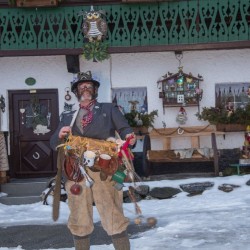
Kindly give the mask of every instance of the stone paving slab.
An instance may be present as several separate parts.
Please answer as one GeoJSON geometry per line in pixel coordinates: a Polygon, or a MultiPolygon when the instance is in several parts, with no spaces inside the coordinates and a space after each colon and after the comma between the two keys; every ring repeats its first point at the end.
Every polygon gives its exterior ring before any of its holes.
{"type": "MultiPolygon", "coordinates": [[[[35,225],[13,226],[4,228],[0,226],[0,247],[16,247],[20,245],[23,249],[28,250],[33,250],[53,248],[56,249],[69,248],[73,247],[73,240],[71,235],[66,225],[64,224],[58,224],[56,225],[35,225]]],[[[91,245],[95,245],[112,244],[111,239],[106,233],[101,226],[100,222],[95,223],[95,228],[91,236],[91,245]]],[[[151,228],[147,225],[142,225],[130,224],[128,227],[129,238],[138,238],[142,232],[149,230],[151,228]]]]}

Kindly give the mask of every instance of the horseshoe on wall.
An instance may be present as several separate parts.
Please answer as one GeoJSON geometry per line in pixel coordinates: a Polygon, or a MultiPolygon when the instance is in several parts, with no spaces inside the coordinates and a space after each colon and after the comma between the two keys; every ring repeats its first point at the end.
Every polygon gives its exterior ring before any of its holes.
{"type": "Polygon", "coordinates": [[[37,152],[36,151],[33,155],[32,154],[33,158],[37,160],[38,159],[40,158],[40,154],[37,152]]]}
{"type": "Polygon", "coordinates": [[[179,127],[177,131],[178,134],[180,135],[184,133],[184,129],[183,129],[179,127]]]}

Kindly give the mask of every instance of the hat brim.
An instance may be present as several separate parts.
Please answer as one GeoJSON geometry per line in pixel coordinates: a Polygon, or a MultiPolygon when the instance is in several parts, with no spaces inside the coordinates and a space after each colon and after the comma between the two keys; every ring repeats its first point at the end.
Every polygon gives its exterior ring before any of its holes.
{"type": "Polygon", "coordinates": [[[78,81],[73,83],[71,87],[71,91],[74,92],[75,92],[75,91],[77,88],[78,84],[82,83],[89,82],[93,83],[98,89],[100,85],[100,83],[98,81],[94,80],[80,80],[78,81]]]}

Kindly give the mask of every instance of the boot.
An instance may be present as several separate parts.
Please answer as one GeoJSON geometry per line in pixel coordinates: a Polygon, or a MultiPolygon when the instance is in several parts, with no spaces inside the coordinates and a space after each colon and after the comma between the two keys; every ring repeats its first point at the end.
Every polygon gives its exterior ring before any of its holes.
{"type": "Polygon", "coordinates": [[[85,236],[79,236],[73,235],[74,244],[75,248],[75,250],[90,250],[90,240],[89,235],[85,236]]]}
{"type": "Polygon", "coordinates": [[[127,231],[123,231],[122,233],[113,235],[111,236],[112,238],[113,245],[115,249],[116,250],[130,250],[130,244],[128,236],[127,231]]]}

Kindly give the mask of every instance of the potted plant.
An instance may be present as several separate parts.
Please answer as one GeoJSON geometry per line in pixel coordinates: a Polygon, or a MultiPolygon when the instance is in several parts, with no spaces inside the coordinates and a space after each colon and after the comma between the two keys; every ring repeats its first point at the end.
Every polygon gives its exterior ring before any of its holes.
{"type": "Polygon", "coordinates": [[[149,127],[153,127],[153,124],[155,120],[156,116],[158,116],[158,112],[157,110],[153,110],[153,111],[149,113],[145,112],[139,112],[135,110],[130,111],[132,112],[126,113],[124,115],[126,119],[127,119],[129,124],[133,129],[136,134],[143,134],[148,133],[148,129],[149,127]]]}
{"type": "Polygon", "coordinates": [[[237,131],[245,131],[246,127],[246,126],[250,124],[250,104],[248,104],[244,109],[242,108],[238,108],[234,110],[226,110],[225,108],[217,107],[204,107],[201,112],[196,114],[196,115],[200,121],[201,120],[207,121],[211,124],[217,125],[216,126],[217,130],[220,131],[230,132],[237,131]]]}

